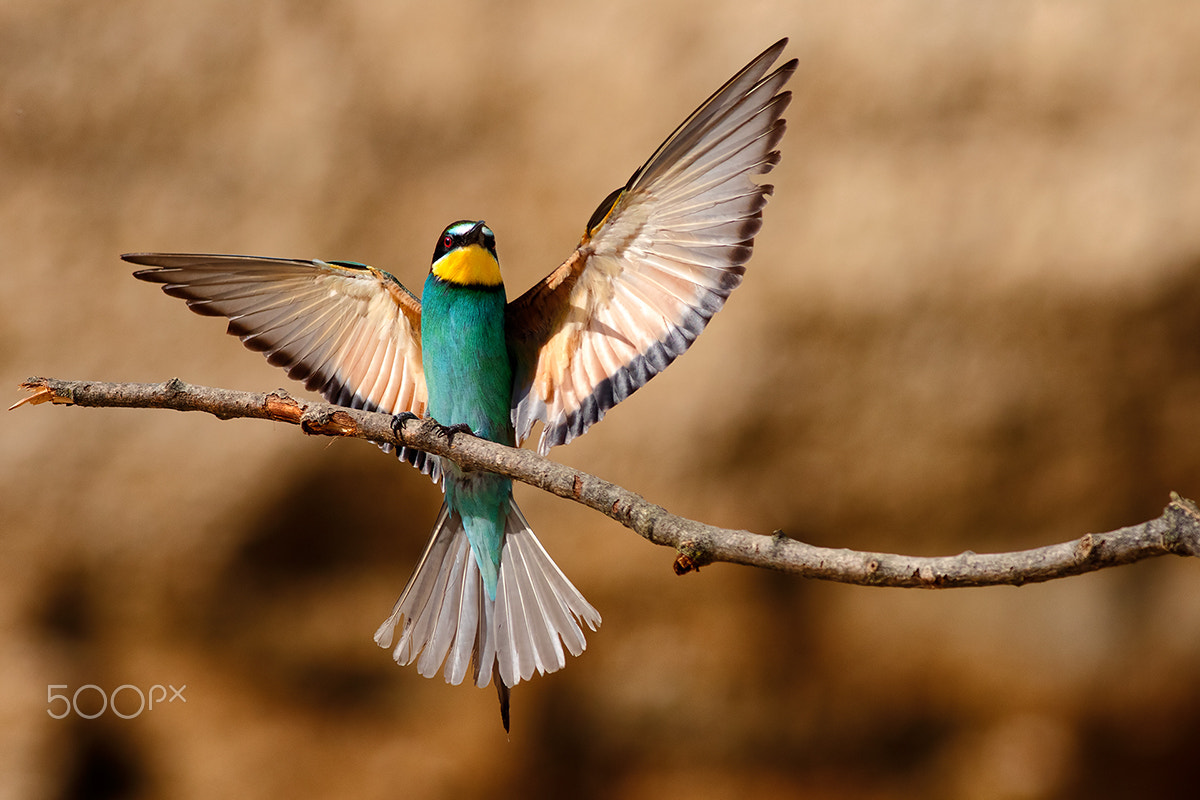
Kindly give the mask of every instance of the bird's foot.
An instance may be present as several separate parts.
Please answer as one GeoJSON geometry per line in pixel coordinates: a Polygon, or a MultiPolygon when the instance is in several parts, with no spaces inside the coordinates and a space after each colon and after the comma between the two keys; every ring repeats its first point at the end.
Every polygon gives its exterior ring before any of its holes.
{"type": "Polygon", "coordinates": [[[410,411],[402,411],[392,416],[391,425],[391,429],[397,440],[401,439],[401,430],[403,423],[409,420],[420,419],[418,415],[410,411]]]}
{"type": "Polygon", "coordinates": [[[464,433],[478,437],[478,435],[467,423],[458,423],[448,426],[439,426],[442,433],[446,436],[448,444],[452,445],[454,436],[460,433],[464,433]]]}
{"type": "MultiPolygon", "coordinates": [[[[476,437],[480,436],[467,423],[459,423],[447,426],[430,419],[431,421],[447,439],[449,444],[453,444],[453,437],[460,433],[465,433],[476,437]]],[[[424,419],[411,411],[402,411],[392,416],[391,425],[391,430],[398,440],[402,440],[401,429],[406,421],[424,419]]]]}

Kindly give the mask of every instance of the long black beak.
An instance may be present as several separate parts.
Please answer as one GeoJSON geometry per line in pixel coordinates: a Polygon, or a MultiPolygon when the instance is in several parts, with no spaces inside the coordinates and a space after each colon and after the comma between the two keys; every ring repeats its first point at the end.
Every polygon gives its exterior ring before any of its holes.
{"type": "Polygon", "coordinates": [[[486,226],[484,221],[480,220],[473,225],[463,236],[462,240],[464,245],[477,244],[481,246],[485,246],[483,230],[486,226]]]}

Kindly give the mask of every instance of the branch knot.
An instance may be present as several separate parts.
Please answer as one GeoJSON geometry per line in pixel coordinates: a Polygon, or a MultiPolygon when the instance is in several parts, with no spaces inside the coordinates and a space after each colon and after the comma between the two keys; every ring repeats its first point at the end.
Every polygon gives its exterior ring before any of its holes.
{"type": "Polygon", "coordinates": [[[1077,563],[1088,563],[1100,557],[1104,544],[1103,540],[1088,532],[1078,540],[1075,546],[1074,557],[1077,563]]]}

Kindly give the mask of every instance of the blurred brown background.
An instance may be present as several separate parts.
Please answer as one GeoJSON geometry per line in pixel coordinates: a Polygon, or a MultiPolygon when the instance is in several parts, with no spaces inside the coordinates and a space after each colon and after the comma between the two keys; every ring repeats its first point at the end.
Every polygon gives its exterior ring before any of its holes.
{"type": "MultiPolygon", "coordinates": [[[[555,458],[616,481],[687,517],[835,546],[929,554],[1025,548],[1157,517],[1171,490],[1200,497],[1200,5],[1190,2],[783,2],[429,3],[60,2],[11,0],[0,6],[0,338],[0,376],[12,403],[25,376],[198,383],[265,391],[287,380],[207,320],[133,279],[117,254],[140,249],[365,259],[419,288],[437,232],[454,218],[485,218],[497,232],[510,295],[523,290],[568,254],[596,202],[625,179],[691,109],[761,49],[785,34],[800,65],[773,200],[745,283],[690,354],[555,458]]],[[[370,641],[419,556],[440,498],[428,481],[361,442],[306,439],[287,426],[168,413],[35,407],[0,416],[0,798],[419,797],[458,796],[976,798],[1191,796],[1200,712],[1200,565],[1173,558],[1023,589],[901,592],[828,585],[723,564],[677,579],[671,555],[583,508],[521,488],[518,497],[551,553],[606,618],[582,658],[515,691],[512,737],[502,735],[492,691],[448,686],[399,667],[370,641]],[[134,718],[50,719],[45,687],[186,685],[185,698],[134,718]]]]}

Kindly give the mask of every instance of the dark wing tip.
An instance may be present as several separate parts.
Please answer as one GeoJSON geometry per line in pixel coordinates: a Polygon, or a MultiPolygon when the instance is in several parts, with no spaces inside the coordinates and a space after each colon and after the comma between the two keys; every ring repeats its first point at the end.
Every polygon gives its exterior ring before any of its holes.
{"type": "Polygon", "coordinates": [[[785,48],[789,41],[789,37],[785,36],[768,47],[756,58],[751,63],[763,60],[767,60],[772,61],[776,60],[785,48]]]}
{"type": "Polygon", "coordinates": [[[150,269],[137,270],[132,273],[133,277],[139,280],[155,283],[166,283],[170,280],[164,274],[161,268],[154,268],[150,269]]]}
{"type": "MultiPolygon", "coordinates": [[[[176,254],[144,252],[121,254],[120,258],[124,261],[141,266],[161,268],[179,265],[180,256],[176,254]]],[[[143,272],[152,272],[152,270],[146,270],[143,272]]]]}
{"type": "Polygon", "coordinates": [[[154,283],[165,283],[169,281],[163,274],[163,263],[156,253],[126,253],[119,256],[123,261],[141,266],[150,267],[150,269],[135,270],[132,274],[136,279],[154,283]]]}

